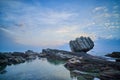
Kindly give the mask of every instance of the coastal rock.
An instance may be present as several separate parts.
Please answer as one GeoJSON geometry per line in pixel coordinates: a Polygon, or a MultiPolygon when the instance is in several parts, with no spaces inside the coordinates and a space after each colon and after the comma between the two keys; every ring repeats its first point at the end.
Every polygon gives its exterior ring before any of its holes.
{"type": "Polygon", "coordinates": [[[28,60],[31,60],[36,59],[39,54],[30,50],[26,51],[25,53],[23,52],[2,52],[4,53],[0,52],[0,65],[6,65],[17,64],[22,63],[28,60]]]}
{"type": "Polygon", "coordinates": [[[7,72],[5,69],[7,66],[8,65],[0,65],[0,74],[3,74],[7,72]]]}
{"type": "Polygon", "coordinates": [[[120,62],[120,52],[113,52],[110,54],[106,54],[105,56],[114,58],[116,62],[120,62]]]}
{"type": "Polygon", "coordinates": [[[99,59],[95,58],[97,59],[93,58],[89,59],[82,57],[76,57],[78,58],[73,58],[67,61],[67,62],[64,66],[71,71],[77,70],[77,73],[82,71],[85,72],[93,73],[97,73],[100,75],[98,77],[102,80],[119,80],[120,79],[119,75],[120,77],[120,63],[116,62],[112,62],[104,60],[99,59]]]}
{"type": "Polygon", "coordinates": [[[88,71],[93,72],[99,72],[110,69],[120,70],[120,63],[116,62],[107,61],[105,60],[99,59],[95,58],[97,59],[92,58],[90,59],[91,58],[88,59],[83,57],[79,57],[77,58],[76,58],[68,60],[66,64],[65,63],[65,67],[71,70],[75,70],[76,69],[81,71],[85,71],[90,72],[88,71]]]}
{"type": "Polygon", "coordinates": [[[13,55],[9,58],[13,57],[17,57],[20,56],[24,58],[28,57],[27,56],[24,52],[14,52],[10,54],[13,55]]]}
{"type": "Polygon", "coordinates": [[[120,58],[119,58],[115,60],[117,61],[115,62],[120,62],[120,58]]]}
{"type": "Polygon", "coordinates": [[[116,58],[120,58],[120,52],[112,52],[111,54],[107,54],[106,56],[116,58]]]}
{"type": "Polygon", "coordinates": [[[23,57],[19,56],[18,57],[10,58],[8,59],[8,63],[15,64],[21,63],[25,62],[25,59],[23,57]]]}
{"type": "Polygon", "coordinates": [[[51,49],[47,48],[49,49],[43,49],[41,55],[43,54],[44,55],[47,57],[51,58],[55,59],[53,58],[58,59],[67,60],[75,56],[70,54],[72,53],[68,51],[59,50],[55,49],[51,49]]]}
{"type": "Polygon", "coordinates": [[[73,53],[74,52],[86,52],[90,50],[94,47],[94,42],[90,39],[92,38],[86,37],[79,37],[81,38],[76,38],[76,40],[71,40],[69,43],[70,47],[73,53]]]}
{"type": "Polygon", "coordinates": [[[120,80],[120,71],[113,70],[111,69],[112,70],[107,70],[100,73],[100,79],[103,80],[120,80]]]}
{"type": "Polygon", "coordinates": [[[43,49],[41,55],[40,53],[39,57],[47,57],[55,59],[60,59],[67,60],[73,58],[75,58],[80,57],[78,58],[82,57],[88,59],[94,58],[95,59],[100,59],[100,60],[104,59],[99,57],[93,56],[84,52],[72,52],[61,50],[55,49],[51,49],[47,48],[49,49],[43,49]]]}
{"type": "Polygon", "coordinates": [[[0,65],[7,64],[8,63],[8,59],[7,59],[5,54],[1,53],[0,54],[0,65]]]}
{"type": "Polygon", "coordinates": [[[37,53],[31,50],[27,50],[26,52],[25,50],[25,54],[34,54],[37,53]]]}

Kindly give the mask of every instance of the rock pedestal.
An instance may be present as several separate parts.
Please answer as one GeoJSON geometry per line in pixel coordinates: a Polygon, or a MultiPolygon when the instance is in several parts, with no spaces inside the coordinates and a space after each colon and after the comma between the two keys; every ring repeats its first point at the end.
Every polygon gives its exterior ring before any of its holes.
{"type": "Polygon", "coordinates": [[[90,50],[94,47],[94,42],[90,39],[92,38],[86,37],[79,37],[81,38],[76,38],[76,40],[71,40],[69,43],[70,47],[73,53],[74,52],[86,52],[90,50]]]}

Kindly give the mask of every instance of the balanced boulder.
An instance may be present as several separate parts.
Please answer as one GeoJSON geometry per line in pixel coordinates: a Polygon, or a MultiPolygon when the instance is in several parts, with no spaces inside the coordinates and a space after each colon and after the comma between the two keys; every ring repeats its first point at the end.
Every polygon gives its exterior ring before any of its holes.
{"type": "Polygon", "coordinates": [[[74,52],[86,52],[90,50],[94,47],[94,42],[90,39],[92,38],[87,37],[83,37],[81,36],[80,38],[76,38],[76,40],[71,40],[69,43],[70,47],[73,53],[74,52]]]}

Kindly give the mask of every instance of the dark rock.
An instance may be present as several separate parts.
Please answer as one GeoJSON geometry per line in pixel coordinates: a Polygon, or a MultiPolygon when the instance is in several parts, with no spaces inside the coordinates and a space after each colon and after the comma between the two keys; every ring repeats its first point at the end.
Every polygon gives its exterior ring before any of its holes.
{"type": "Polygon", "coordinates": [[[0,74],[3,74],[7,72],[5,69],[7,66],[8,65],[1,65],[0,68],[0,74]]]}
{"type": "Polygon", "coordinates": [[[6,55],[2,53],[0,53],[0,65],[7,64],[8,62],[6,55]]]}
{"type": "Polygon", "coordinates": [[[29,59],[33,60],[37,58],[37,56],[40,56],[40,54],[38,54],[38,53],[31,50],[27,50],[25,53],[26,56],[26,60],[31,60],[29,59]]]}
{"type": "Polygon", "coordinates": [[[113,52],[110,54],[104,55],[106,56],[116,58],[120,58],[120,52],[113,52]]]}
{"type": "Polygon", "coordinates": [[[30,50],[26,51],[25,53],[23,52],[12,52],[14,53],[7,52],[1,53],[0,51],[0,65],[2,65],[7,64],[5,65],[17,64],[25,62],[27,60],[31,60],[36,59],[39,54],[30,50]]]}
{"type": "Polygon", "coordinates": [[[27,54],[34,54],[35,52],[31,50],[28,50],[24,52],[27,54]]]}
{"type": "Polygon", "coordinates": [[[74,52],[86,52],[90,50],[94,47],[94,42],[90,39],[92,38],[86,37],[79,37],[81,38],[76,38],[76,40],[71,40],[69,43],[70,47],[73,53],[74,52]]]}
{"type": "Polygon", "coordinates": [[[36,56],[35,55],[31,55],[31,56],[26,57],[26,60],[32,60],[36,59],[36,56]]]}
{"type": "Polygon", "coordinates": [[[96,74],[92,73],[89,73],[76,70],[72,70],[74,71],[70,71],[70,72],[71,77],[75,77],[78,78],[74,80],[94,80],[94,78],[96,74]]]}
{"type": "Polygon", "coordinates": [[[120,58],[119,58],[115,60],[117,61],[115,62],[120,62],[120,58]]]}
{"type": "Polygon", "coordinates": [[[76,57],[78,58],[73,58],[67,61],[67,64],[66,62],[65,67],[71,71],[73,71],[78,74],[82,73],[81,72],[81,71],[86,72],[92,73],[90,72],[94,73],[98,73],[99,74],[98,78],[99,76],[100,80],[119,80],[120,78],[120,63],[116,62],[112,62],[100,59],[94,58],[90,58],[92,59],[88,58],[88,59],[83,57],[76,57]],[[76,70],[78,71],[75,71],[76,70]]]}
{"type": "Polygon", "coordinates": [[[20,52],[14,52],[10,54],[13,56],[20,56],[24,58],[25,58],[29,55],[24,54],[26,53],[20,52]]]}
{"type": "Polygon", "coordinates": [[[77,57],[79,58],[75,58],[68,60],[69,61],[65,64],[66,65],[64,66],[70,70],[76,70],[90,72],[100,72],[105,70],[114,69],[119,71],[120,69],[120,63],[112,62],[104,60],[96,59],[93,58],[89,59],[81,57],[77,57]]]}
{"type": "Polygon", "coordinates": [[[8,60],[6,59],[0,59],[0,65],[7,64],[8,62],[8,60]]]}
{"type": "Polygon", "coordinates": [[[61,50],[53,49],[43,49],[41,55],[44,54],[42,55],[46,55],[46,57],[49,57],[55,59],[60,59],[67,60],[73,57],[73,55],[71,55],[71,52],[61,50]]]}
{"type": "Polygon", "coordinates": [[[84,52],[71,52],[62,50],[52,49],[48,49],[50,48],[47,49],[43,49],[41,55],[40,53],[41,56],[44,55],[44,57],[47,57],[59,59],[66,59],[66,60],[70,59],[74,57],[83,57],[89,59],[93,58],[102,59],[99,57],[93,56],[89,54],[87,54],[84,52]]]}
{"type": "Polygon", "coordinates": [[[107,70],[100,73],[100,79],[103,80],[120,80],[120,71],[113,70],[111,69],[112,70],[107,70]]]}
{"type": "Polygon", "coordinates": [[[77,79],[77,80],[103,80],[98,77],[100,77],[99,73],[96,73],[86,72],[75,70],[71,71],[70,70],[70,75],[73,76],[77,76],[77,79]],[[83,79],[80,78],[80,79],[78,77],[83,77],[83,79]]]}
{"type": "Polygon", "coordinates": [[[44,53],[41,53],[37,56],[40,57],[45,57],[48,56],[44,53]]]}

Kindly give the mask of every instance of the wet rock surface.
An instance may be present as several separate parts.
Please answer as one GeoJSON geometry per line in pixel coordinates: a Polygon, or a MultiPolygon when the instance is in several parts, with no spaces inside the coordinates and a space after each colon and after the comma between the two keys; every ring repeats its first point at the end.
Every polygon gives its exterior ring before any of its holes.
{"type": "Polygon", "coordinates": [[[67,64],[66,62],[65,67],[71,71],[73,71],[78,74],[79,74],[80,71],[92,73],[96,73],[99,75],[95,77],[98,77],[102,80],[119,80],[120,79],[119,75],[120,77],[120,63],[107,61],[103,60],[95,59],[90,58],[92,59],[88,59],[77,57],[79,58],[73,58],[67,61],[67,64]],[[76,72],[73,70],[78,70],[76,72]]]}

